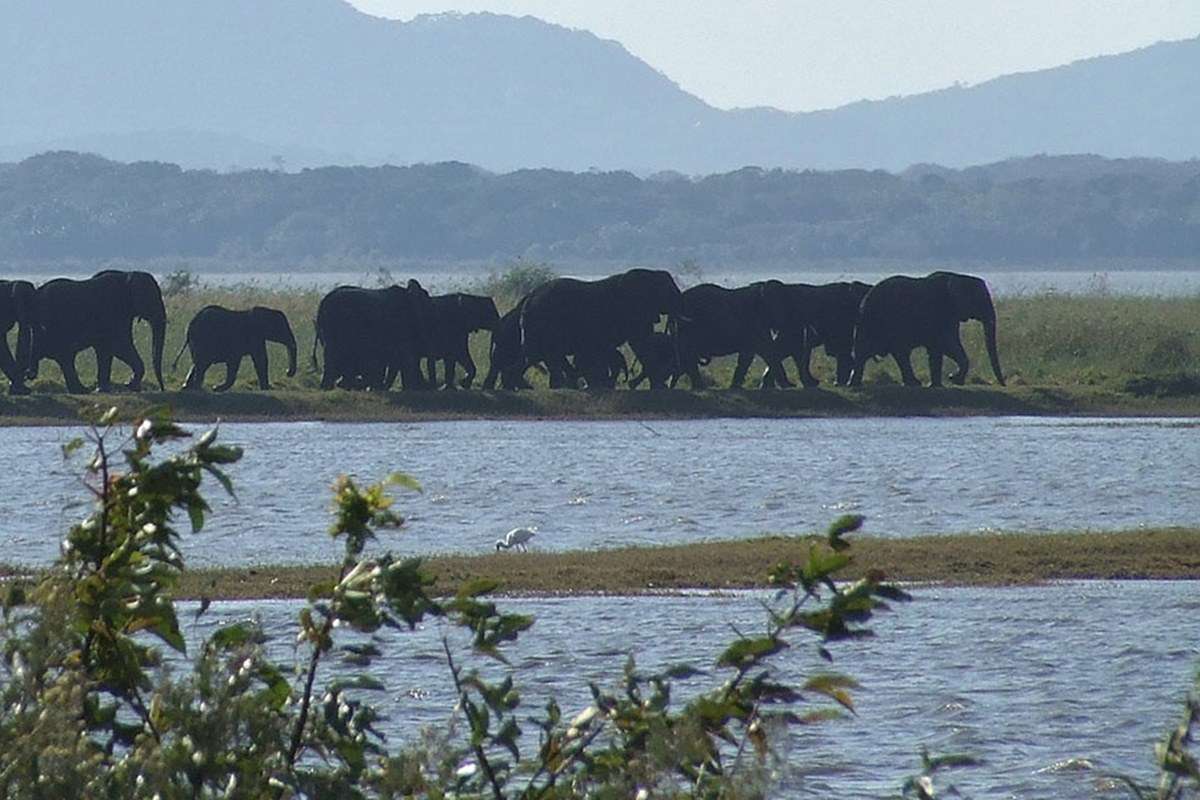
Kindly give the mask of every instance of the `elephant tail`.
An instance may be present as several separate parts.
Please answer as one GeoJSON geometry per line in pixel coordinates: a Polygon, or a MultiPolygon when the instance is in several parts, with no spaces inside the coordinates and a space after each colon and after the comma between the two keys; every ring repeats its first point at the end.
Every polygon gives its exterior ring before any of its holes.
{"type": "Polygon", "coordinates": [[[190,326],[183,343],[171,365],[171,371],[174,372],[183,353],[188,348],[190,341],[190,326]]]}

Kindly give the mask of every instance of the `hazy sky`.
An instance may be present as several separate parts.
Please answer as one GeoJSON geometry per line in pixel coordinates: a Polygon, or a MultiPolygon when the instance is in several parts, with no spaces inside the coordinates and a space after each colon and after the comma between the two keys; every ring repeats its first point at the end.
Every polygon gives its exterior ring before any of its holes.
{"type": "Polygon", "coordinates": [[[636,55],[712,105],[723,108],[768,105],[788,110],[828,108],[863,98],[875,99],[945,87],[956,82],[976,83],[1007,73],[1055,66],[1089,56],[1126,51],[1162,40],[1200,36],[1200,0],[733,0],[349,0],[367,13],[407,20],[420,13],[484,11],[536,17],[619,41],[636,55]]]}

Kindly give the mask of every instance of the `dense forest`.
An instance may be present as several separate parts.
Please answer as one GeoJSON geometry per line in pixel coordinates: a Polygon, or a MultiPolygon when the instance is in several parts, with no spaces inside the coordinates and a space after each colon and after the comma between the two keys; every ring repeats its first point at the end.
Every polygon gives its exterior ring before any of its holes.
{"type": "Polygon", "coordinates": [[[463,163],[222,173],[148,162],[125,164],[71,152],[55,152],[0,166],[0,258],[11,263],[66,259],[183,257],[258,258],[293,263],[306,259],[371,257],[404,259],[593,261],[675,263],[688,259],[732,263],[779,262],[837,258],[947,258],[1021,261],[1105,257],[1194,258],[1200,251],[1200,161],[1109,160],[1091,156],[1037,157],[957,170],[922,165],[898,174],[858,170],[822,172],[754,168],[695,178],[667,172],[642,178],[626,172],[524,170],[497,175],[463,163]]]}

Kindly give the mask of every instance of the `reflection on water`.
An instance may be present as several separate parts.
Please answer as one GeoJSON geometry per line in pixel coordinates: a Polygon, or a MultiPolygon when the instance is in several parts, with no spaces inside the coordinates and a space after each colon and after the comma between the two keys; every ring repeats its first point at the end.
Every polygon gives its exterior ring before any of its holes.
{"type": "MultiPolygon", "coordinates": [[[[787,744],[791,771],[780,797],[863,798],[895,795],[904,777],[916,771],[922,745],[933,753],[966,752],[986,760],[983,767],[950,775],[967,796],[1091,798],[1107,773],[1125,773],[1147,781],[1153,774],[1153,746],[1177,720],[1199,654],[1200,622],[1195,585],[1181,582],[1080,582],[1051,586],[1005,589],[916,588],[916,601],[878,619],[875,639],[834,645],[835,668],[850,673],[864,685],[856,695],[858,715],[839,722],[796,730],[787,744]]],[[[740,631],[761,630],[760,594],[507,600],[501,606],[537,615],[535,627],[509,650],[527,714],[536,714],[553,693],[569,718],[589,703],[586,681],[595,680],[612,689],[629,652],[646,671],[685,661],[709,670],[718,651],[740,631]]],[[[391,713],[386,729],[396,740],[412,740],[419,725],[444,723],[454,700],[440,645],[442,634],[455,633],[434,622],[413,633],[400,633],[373,669],[387,687],[391,713]]],[[[222,620],[258,614],[277,638],[278,656],[290,660],[295,603],[219,603],[190,633],[194,638],[222,620]]],[[[803,639],[794,638],[797,646],[778,659],[790,681],[827,667],[803,639]]],[[[679,686],[677,702],[720,681],[719,671],[679,686]]]]}
{"type": "MultiPolygon", "coordinates": [[[[424,494],[402,496],[400,506],[410,519],[407,531],[385,535],[384,546],[402,553],[486,552],[498,536],[515,526],[539,526],[535,550],[592,549],[821,530],[841,513],[864,513],[871,535],[895,536],[983,530],[1035,531],[1195,524],[1200,514],[1200,443],[1193,434],[1197,420],[1090,420],[1027,418],[919,419],[721,420],[631,422],[471,421],[405,424],[227,424],[221,438],[246,446],[246,458],[231,469],[240,502],[221,497],[214,483],[208,493],[217,510],[203,534],[185,537],[185,554],[193,564],[329,561],[335,549],[326,532],[330,484],[341,471],[371,480],[401,469],[422,481],[424,494]]],[[[22,454],[0,473],[0,539],[7,561],[44,564],[55,556],[62,533],[84,510],[63,505],[84,497],[73,466],[63,465],[58,446],[78,433],[68,428],[0,428],[4,452],[22,454]]]]}

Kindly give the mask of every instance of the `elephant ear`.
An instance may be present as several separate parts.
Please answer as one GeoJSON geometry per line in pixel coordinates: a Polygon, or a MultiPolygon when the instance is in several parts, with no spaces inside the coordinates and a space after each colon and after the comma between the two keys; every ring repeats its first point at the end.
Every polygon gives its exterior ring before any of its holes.
{"type": "Polygon", "coordinates": [[[986,287],[980,279],[970,276],[949,274],[944,276],[945,286],[950,308],[952,308],[957,319],[962,323],[971,319],[979,319],[985,304],[980,299],[987,295],[986,287]]]}
{"type": "Polygon", "coordinates": [[[971,288],[964,276],[944,272],[937,276],[937,282],[941,284],[942,293],[946,300],[946,308],[954,315],[954,319],[959,320],[961,324],[970,319],[973,306],[971,299],[971,288]]]}

